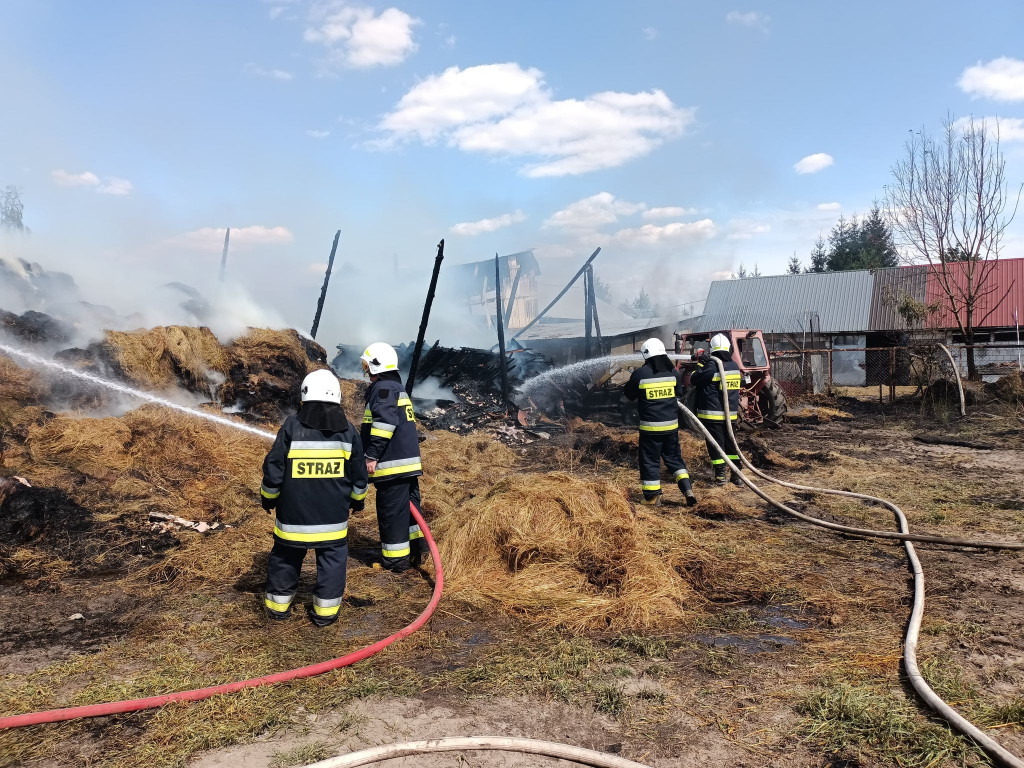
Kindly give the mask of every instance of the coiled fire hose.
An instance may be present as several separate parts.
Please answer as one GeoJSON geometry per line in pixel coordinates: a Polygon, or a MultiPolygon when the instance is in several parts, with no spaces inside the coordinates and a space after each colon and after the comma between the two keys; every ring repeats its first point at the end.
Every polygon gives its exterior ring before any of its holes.
{"type": "Polygon", "coordinates": [[[217,695],[319,675],[351,665],[370,657],[421,628],[432,615],[442,595],[444,576],[438,549],[427,524],[415,506],[410,506],[412,514],[423,533],[435,567],[435,582],[431,599],[421,614],[411,623],[397,632],[364,648],[334,659],[283,672],[220,685],[139,699],[57,709],[0,718],[0,730],[83,718],[125,713],[161,707],[169,703],[199,701],[217,695]]]}
{"type": "Polygon", "coordinates": [[[756,485],[739,469],[700,421],[681,401],[677,401],[678,407],[715,449],[732,471],[757,495],[776,508],[792,516],[817,526],[843,533],[872,538],[899,539],[903,541],[914,580],[914,592],[911,613],[904,639],[903,659],[908,679],[920,697],[941,717],[955,729],[975,742],[995,761],[1010,768],[1024,768],[1024,762],[964,717],[940,697],[928,684],[920,672],[916,652],[924,612],[925,592],[923,568],[913,545],[913,541],[977,548],[1024,550],[1023,542],[986,542],[910,534],[907,517],[898,506],[882,498],[847,491],[795,484],[772,477],[755,467],[739,449],[730,414],[724,366],[718,358],[712,357],[719,371],[726,427],[743,465],[760,478],[784,487],[801,491],[860,499],[885,506],[896,515],[900,532],[878,531],[845,526],[805,515],[774,499],[756,485]]]}

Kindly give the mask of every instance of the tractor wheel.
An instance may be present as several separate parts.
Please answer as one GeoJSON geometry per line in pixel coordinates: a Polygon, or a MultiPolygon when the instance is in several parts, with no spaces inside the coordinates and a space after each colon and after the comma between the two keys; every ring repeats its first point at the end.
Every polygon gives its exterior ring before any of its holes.
{"type": "Polygon", "coordinates": [[[765,419],[775,425],[779,425],[785,421],[788,405],[785,393],[776,381],[772,380],[759,392],[759,407],[765,419]]]}

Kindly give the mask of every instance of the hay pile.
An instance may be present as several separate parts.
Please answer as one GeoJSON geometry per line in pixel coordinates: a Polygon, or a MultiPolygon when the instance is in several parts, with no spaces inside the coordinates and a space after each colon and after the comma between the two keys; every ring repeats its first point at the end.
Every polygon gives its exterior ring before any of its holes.
{"type": "Polygon", "coordinates": [[[1015,405],[1024,404],[1024,375],[1019,371],[1014,371],[1000,378],[995,382],[985,386],[991,395],[1003,402],[1015,405]]]}
{"type": "Polygon", "coordinates": [[[227,379],[219,391],[220,400],[227,407],[237,409],[258,419],[277,422],[296,410],[299,402],[301,381],[310,371],[326,368],[326,351],[318,344],[302,337],[294,330],[276,331],[264,329],[250,329],[246,334],[238,338],[225,350],[229,360],[227,379]]]}
{"type": "Polygon", "coordinates": [[[199,392],[209,392],[210,384],[222,380],[227,373],[228,363],[223,347],[207,327],[168,326],[136,330],[131,332],[107,331],[103,346],[123,377],[148,389],[162,390],[177,385],[199,392]]]}

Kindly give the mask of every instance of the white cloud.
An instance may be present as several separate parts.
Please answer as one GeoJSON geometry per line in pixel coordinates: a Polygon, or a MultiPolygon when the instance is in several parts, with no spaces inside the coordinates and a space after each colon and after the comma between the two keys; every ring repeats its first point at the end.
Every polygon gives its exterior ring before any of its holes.
{"type": "Polygon", "coordinates": [[[659,33],[656,28],[652,26],[648,26],[643,29],[642,32],[646,40],[653,40],[657,38],[659,33]]]}
{"type": "Polygon", "coordinates": [[[1024,101],[1024,60],[1005,57],[1001,57],[984,64],[980,62],[964,70],[958,82],[959,87],[965,92],[976,98],[982,97],[1002,101],[1024,101]]]}
{"type": "Polygon", "coordinates": [[[373,9],[351,4],[344,0],[328,0],[313,5],[304,35],[306,42],[323,45],[328,51],[328,64],[356,69],[398,65],[419,48],[413,38],[413,27],[422,22],[393,6],[377,14],[373,9]]]}
{"type": "Polygon", "coordinates": [[[130,194],[133,190],[133,186],[131,182],[125,179],[114,177],[107,177],[102,184],[96,187],[98,193],[121,196],[130,194]]]}
{"type": "Polygon", "coordinates": [[[793,166],[797,174],[811,174],[816,173],[834,164],[834,158],[830,155],[826,153],[814,153],[803,158],[793,166]]]}
{"type": "Polygon", "coordinates": [[[321,275],[325,274],[327,267],[328,266],[326,262],[317,262],[313,263],[310,263],[307,268],[307,271],[314,274],[321,275]]]}
{"type": "Polygon", "coordinates": [[[611,236],[611,242],[627,247],[650,247],[666,245],[678,246],[703,241],[714,237],[716,230],[714,223],[711,219],[706,218],[695,222],[674,222],[661,226],[653,224],[645,224],[637,228],[620,229],[611,236]]]}
{"type": "Polygon", "coordinates": [[[526,220],[526,215],[521,209],[511,213],[507,213],[496,217],[483,219],[473,222],[462,222],[451,227],[451,232],[458,235],[469,236],[492,232],[526,220]]]}
{"type": "Polygon", "coordinates": [[[73,174],[61,169],[51,171],[51,177],[55,184],[66,187],[96,187],[101,183],[97,175],[88,171],[77,174],[73,174]]]}
{"type": "Polygon", "coordinates": [[[51,178],[56,185],[66,187],[84,187],[94,189],[97,193],[121,196],[130,194],[134,189],[132,183],[128,180],[116,177],[105,177],[101,180],[95,173],[87,171],[78,174],[70,173],[62,169],[51,171],[51,178]]]}
{"type": "Polygon", "coordinates": [[[327,138],[330,134],[330,130],[323,130],[314,129],[306,131],[307,136],[316,139],[322,139],[327,138]]]}
{"type": "Polygon", "coordinates": [[[601,92],[584,99],[553,100],[539,69],[523,69],[517,62],[465,68],[451,67],[439,75],[433,75],[414,86],[382,120],[379,127],[386,136],[375,145],[386,148],[402,141],[419,140],[428,143],[441,140],[462,150],[509,158],[539,158],[521,168],[522,174],[533,178],[574,175],[617,166],[647,154],[665,140],[679,135],[694,121],[694,110],[676,107],[662,91],[633,93],[601,92]]]}
{"type": "Polygon", "coordinates": [[[821,203],[816,206],[818,211],[836,211],[841,210],[842,206],[839,202],[829,202],[825,203],[821,203]]]}
{"type": "MultiPolygon", "coordinates": [[[[249,227],[231,228],[230,245],[232,250],[291,243],[294,237],[290,230],[282,226],[269,227],[260,225],[247,226],[249,227]]],[[[166,244],[188,250],[217,253],[222,251],[226,228],[204,227],[169,239],[166,244]]]]}
{"type": "Polygon", "coordinates": [[[602,192],[573,203],[549,217],[544,223],[545,228],[555,227],[568,230],[595,230],[605,225],[617,222],[620,216],[629,216],[646,208],[645,203],[632,203],[618,199],[608,192],[602,192]]]}
{"type": "Polygon", "coordinates": [[[726,16],[726,22],[730,24],[760,29],[767,32],[770,22],[770,16],[754,11],[743,12],[737,11],[730,11],[726,16]]]}
{"type": "Polygon", "coordinates": [[[727,236],[727,240],[747,240],[752,239],[755,235],[769,233],[772,228],[770,224],[758,223],[742,220],[731,221],[730,228],[731,230],[727,236]]]}
{"type": "Polygon", "coordinates": [[[284,6],[274,6],[269,9],[268,14],[269,18],[272,20],[276,19],[284,13],[288,9],[284,6]]]}
{"type": "Polygon", "coordinates": [[[443,43],[443,47],[448,48],[454,48],[456,44],[457,40],[456,36],[454,34],[450,34],[444,39],[443,43]]]}
{"type": "Polygon", "coordinates": [[[699,211],[695,208],[688,208],[672,206],[670,207],[654,207],[644,211],[642,215],[645,219],[651,220],[658,219],[678,218],[683,216],[696,214],[699,211]]]}
{"type": "Polygon", "coordinates": [[[963,132],[973,123],[976,130],[986,130],[993,139],[997,134],[1000,142],[1024,142],[1024,118],[1002,118],[996,117],[974,118],[967,117],[957,119],[954,123],[954,127],[963,132]]]}
{"type": "Polygon", "coordinates": [[[294,78],[293,74],[287,71],[279,69],[265,69],[251,62],[244,65],[244,71],[250,74],[257,76],[284,82],[290,81],[294,78]]]}

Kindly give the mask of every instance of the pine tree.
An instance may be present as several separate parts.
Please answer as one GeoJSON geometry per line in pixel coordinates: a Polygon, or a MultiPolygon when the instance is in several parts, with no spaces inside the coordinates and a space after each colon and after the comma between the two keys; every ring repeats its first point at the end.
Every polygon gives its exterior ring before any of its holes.
{"type": "Polygon", "coordinates": [[[829,247],[826,267],[826,271],[841,271],[859,268],[861,245],[861,227],[855,214],[849,221],[842,215],[830,233],[828,241],[829,247]]]}
{"type": "Polygon", "coordinates": [[[815,273],[821,273],[827,271],[827,265],[829,257],[824,238],[819,234],[811,253],[811,263],[806,272],[815,273]]]}
{"type": "Polygon", "coordinates": [[[801,274],[802,270],[801,262],[795,253],[790,260],[788,264],[787,270],[788,274],[801,274]]]}
{"type": "Polygon", "coordinates": [[[860,228],[860,247],[859,266],[854,268],[867,268],[872,269],[894,267],[898,266],[898,255],[891,228],[876,201],[869,214],[863,221],[860,228]]]}
{"type": "Polygon", "coordinates": [[[748,273],[745,267],[742,262],[739,265],[737,272],[732,274],[732,279],[743,279],[748,277],[748,273]]]}

